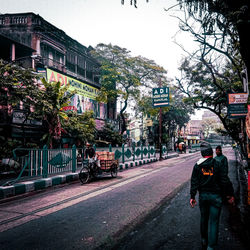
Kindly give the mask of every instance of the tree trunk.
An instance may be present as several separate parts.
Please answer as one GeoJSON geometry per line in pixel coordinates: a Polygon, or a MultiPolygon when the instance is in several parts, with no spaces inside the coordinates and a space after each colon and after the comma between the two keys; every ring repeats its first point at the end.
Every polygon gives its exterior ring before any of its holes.
{"type": "Polygon", "coordinates": [[[125,109],[126,111],[127,106],[128,102],[127,104],[128,100],[126,99],[125,98],[124,106],[121,110],[120,113],[120,117],[122,120],[121,127],[121,131],[120,131],[122,135],[126,130],[126,122],[124,114],[125,109]]]}

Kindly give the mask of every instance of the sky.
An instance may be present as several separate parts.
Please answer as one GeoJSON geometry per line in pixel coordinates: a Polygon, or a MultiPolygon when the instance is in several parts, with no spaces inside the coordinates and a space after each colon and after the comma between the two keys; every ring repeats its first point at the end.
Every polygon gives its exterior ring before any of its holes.
{"type": "MultiPolygon", "coordinates": [[[[178,68],[182,59],[187,54],[176,43],[180,44],[188,51],[192,51],[196,45],[192,38],[188,33],[180,32],[179,25],[179,21],[174,16],[181,16],[182,12],[176,7],[168,11],[163,10],[169,8],[177,4],[177,0],[150,0],[148,4],[145,0],[137,0],[137,9],[130,5],[130,0],[126,0],[124,5],[121,4],[121,0],[25,0],[0,0],[0,14],[11,13],[32,12],[39,15],[74,39],[87,47],[90,45],[94,47],[99,43],[116,45],[130,50],[132,55],[136,56],[140,55],[154,61],[168,71],[168,77],[174,80],[176,76],[180,75],[178,68]]],[[[191,119],[201,119],[201,111],[191,119]]]]}

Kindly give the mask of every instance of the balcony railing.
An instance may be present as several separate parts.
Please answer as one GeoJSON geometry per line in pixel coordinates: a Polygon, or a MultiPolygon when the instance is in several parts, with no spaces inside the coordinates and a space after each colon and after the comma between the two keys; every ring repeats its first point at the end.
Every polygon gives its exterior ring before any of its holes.
{"type": "Polygon", "coordinates": [[[94,81],[94,80],[87,77],[81,75],[69,69],[63,64],[59,62],[52,59],[46,58],[42,57],[44,58],[39,59],[39,62],[45,66],[47,66],[51,68],[53,68],[69,75],[78,79],[79,80],[86,82],[94,86],[99,87],[101,86],[99,82],[94,81]]]}

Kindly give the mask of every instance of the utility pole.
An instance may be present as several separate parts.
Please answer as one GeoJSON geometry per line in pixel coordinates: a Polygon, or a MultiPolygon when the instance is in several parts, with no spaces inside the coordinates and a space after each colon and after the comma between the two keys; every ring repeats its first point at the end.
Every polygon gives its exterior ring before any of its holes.
{"type": "MultiPolygon", "coordinates": [[[[160,107],[159,112],[159,141],[160,155],[159,159],[160,161],[163,160],[162,155],[162,107],[160,107]]],[[[159,85],[160,89],[162,86],[161,79],[160,77],[159,85]]]]}
{"type": "Polygon", "coordinates": [[[160,155],[159,160],[160,160],[164,159],[162,157],[162,107],[170,106],[169,105],[169,87],[162,87],[161,78],[159,80],[158,88],[153,88],[153,93],[152,91],[153,97],[153,107],[155,108],[159,108],[159,145],[159,149],[160,155]]]}

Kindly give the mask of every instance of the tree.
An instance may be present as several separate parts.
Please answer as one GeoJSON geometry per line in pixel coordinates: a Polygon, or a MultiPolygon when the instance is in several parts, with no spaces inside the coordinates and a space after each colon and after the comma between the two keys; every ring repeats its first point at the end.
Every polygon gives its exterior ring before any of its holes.
{"type": "MultiPolygon", "coordinates": [[[[249,0],[239,0],[235,1],[223,0],[214,1],[208,0],[177,0],[178,4],[181,8],[187,7],[189,15],[202,24],[202,28],[205,30],[204,34],[216,36],[219,32],[221,37],[224,41],[227,39],[223,39],[227,36],[231,37],[231,42],[234,45],[235,49],[239,50],[248,72],[250,72],[250,49],[249,51],[250,37],[248,33],[250,29],[250,5],[249,0]]],[[[137,7],[137,0],[130,0],[130,4],[137,7]]],[[[121,3],[124,4],[124,0],[121,0],[121,3]]],[[[149,3],[149,0],[145,1],[149,3]]],[[[175,7],[176,5],[172,6],[175,7]]]]}
{"type": "Polygon", "coordinates": [[[88,142],[93,142],[96,128],[95,130],[95,120],[93,115],[93,111],[85,111],[85,112],[81,114],[77,114],[76,112],[71,112],[67,113],[67,119],[63,119],[62,122],[61,127],[62,125],[62,131],[64,136],[69,137],[75,140],[74,144],[81,145],[85,145],[87,141],[88,142]]]}
{"type": "Polygon", "coordinates": [[[62,136],[62,132],[74,139],[83,143],[87,141],[94,141],[95,127],[95,123],[92,112],[86,112],[82,115],[78,115],[75,113],[64,111],[64,107],[67,106],[70,99],[74,93],[69,93],[68,86],[62,87],[60,82],[48,83],[45,79],[41,80],[39,75],[31,70],[22,68],[16,65],[0,61],[0,105],[1,123],[0,128],[1,134],[0,138],[2,148],[1,152],[4,152],[5,157],[14,148],[18,146],[27,146],[27,144],[23,145],[17,140],[12,140],[11,127],[13,109],[14,109],[22,105],[22,109],[25,116],[23,124],[29,119],[36,119],[44,122],[40,132],[42,140],[47,142],[46,143],[51,147],[55,146],[60,140],[62,136]],[[45,130],[47,133],[43,134],[45,130]]]}
{"type": "MultiPolygon", "coordinates": [[[[177,129],[182,129],[190,119],[190,115],[194,112],[193,105],[183,102],[184,97],[182,93],[176,87],[170,87],[170,105],[167,107],[162,107],[162,112],[163,136],[165,143],[171,138],[175,138],[175,133],[177,129]]],[[[137,112],[141,112],[143,116],[150,117],[154,122],[154,128],[149,130],[151,134],[151,138],[154,138],[153,141],[156,142],[158,141],[159,133],[159,108],[153,108],[152,96],[143,96],[139,101],[137,107],[137,112]]]]}
{"type": "Polygon", "coordinates": [[[108,142],[113,146],[118,145],[116,144],[121,145],[123,141],[123,138],[121,134],[113,129],[113,128],[110,124],[106,123],[103,129],[96,132],[96,137],[95,135],[96,141],[97,143],[102,141],[104,142],[108,142]]]}
{"type": "Polygon", "coordinates": [[[1,113],[6,119],[10,119],[13,111],[13,108],[21,105],[23,109],[28,111],[26,114],[26,120],[32,113],[31,107],[35,107],[37,103],[37,99],[39,96],[39,90],[37,87],[37,81],[38,77],[35,73],[28,69],[24,69],[18,66],[11,63],[6,63],[0,59],[0,97],[1,113]]]}
{"type": "Polygon", "coordinates": [[[5,157],[10,157],[14,148],[22,146],[25,144],[25,138],[22,138],[14,140],[12,137],[12,126],[9,125],[12,123],[13,110],[20,107],[27,112],[23,112],[24,118],[22,126],[22,129],[24,129],[24,124],[28,119],[32,119],[33,113],[31,107],[36,107],[36,100],[39,96],[39,90],[37,87],[37,80],[38,76],[31,70],[20,67],[12,63],[8,63],[0,60],[0,121],[0,158],[5,157]]]}
{"type": "Polygon", "coordinates": [[[43,120],[45,130],[49,132],[45,134],[42,139],[46,141],[50,148],[52,148],[60,141],[62,133],[62,124],[64,121],[69,119],[67,112],[62,109],[68,105],[70,98],[75,94],[69,92],[68,89],[69,86],[64,86],[62,87],[60,82],[55,82],[49,83],[44,79],[42,79],[43,87],[40,91],[40,98],[36,100],[37,104],[34,113],[43,120]]]}
{"type": "Polygon", "coordinates": [[[205,138],[208,138],[209,134],[213,133],[211,132],[215,132],[218,130],[216,129],[221,129],[221,126],[219,126],[216,120],[212,118],[208,119],[208,118],[204,120],[203,120],[201,124],[202,130],[202,132],[205,138]]]}
{"type": "Polygon", "coordinates": [[[237,74],[233,69],[232,65],[228,62],[224,67],[222,63],[216,66],[211,64],[212,63],[205,62],[203,57],[202,61],[198,62],[192,64],[188,59],[184,60],[180,68],[183,74],[181,79],[177,79],[177,83],[178,87],[186,96],[184,100],[186,103],[193,104],[194,108],[201,109],[205,109],[209,110],[218,116],[223,125],[225,129],[222,134],[227,134],[231,136],[235,141],[242,145],[242,150],[244,151],[242,143],[239,134],[241,131],[240,119],[229,119],[227,112],[227,94],[231,92],[239,92],[242,90],[242,86],[237,74]]]}
{"type": "Polygon", "coordinates": [[[147,92],[149,90],[158,83],[160,76],[165,82],[166,75],[165,77],[166,72],[163,68],[159,66],[153,61],[140,56],[133,57],[127,49],[112,45],[98,44],[93,54],[101,64],[101,77],[102,87],[100,92],[99,99],[104,101],[113,100],[118,97],[122,102],[122,107],[120,111],[120,115],[122,123],[121,126],[121,133],[126,132],[126,120],[124,115],[128,107],[128,103],[130,103],[137,100],[141,91],[147,92]]]}
{"type": "Polygon", "coordinates": [[[234,44],[235,48],[239,48],[242,58],[247,68],[248,72],[250,72],[250,49],[249,51],[250,38],[247,31],[250,31],[250,4],[248,0],[229,1],[227,0],[220,1],[202,0],[177,0],[183,6],[187,6],[188,10],[190,16],[195,17],[201,17],[198,19],[203,21],[201,23],[205,32],[209,35],[213,35],[219,31],[221,31],[223,37],[230,36],[231,40],[234,44]]]}
{"type": "Polygon", "coordinates": [[[239,92],[243,92],[243,85],[241,76],[241,72],[244,67],[242,59],[237,46],[237,36],[235,33],[227,34],[214,34],[210,36],[207,31],[207,27],[203,25],[204,19],[203,21],[204,16],[200,17],[191,15],[195,21],[195,25],[192,25],[193,19],[190,23],[190,18],[180,19],[180,26],[182,30],[190,32],[198,43],[200,45],[198,50],[192,53],[188,52],[189,56],[183,61],[180,69],[183,73],[182,78],[177,80],[179,87],[183,93],[187,94],[186,102],[193,103],[194,108],[204,108],[209,110],[216,114],[222,122],[224,129],[217,129],[223,135],[230,135],[234,140],[240,144],[243,153],[246,153],[246,148],[239,135],[242,131],[241,130],[240,120],[233,120],[228,118],[227,111],[227,99],[228,93],[239,92]]]}

